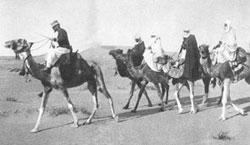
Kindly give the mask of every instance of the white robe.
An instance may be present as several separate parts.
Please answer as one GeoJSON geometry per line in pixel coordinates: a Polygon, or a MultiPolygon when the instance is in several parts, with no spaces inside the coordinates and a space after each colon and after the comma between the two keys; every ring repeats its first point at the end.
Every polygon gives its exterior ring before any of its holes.
{"type": "MultiPolygon", "coordinates": [[[[68,53],[71,51],[68,49],[63,47],[59,47],[58,43],[54,41],[52,43],[52,47],[54,47],[50,49],[47,55],[46,60],[46,67],[50,67],[54,65],[57,60],[59,59],[62,54],[68,53]]],[[[55,37],[53,38],[57,38],[58,34],[59,33],[55,32],[55,37]]]]}
{"type": "Polygon", "coordinates": [[[161,40],[155,37],[155,38],[152,39],[151,42],[150,46],[145,50],[143,56],[145,61],[152,70],[158,72],[162,69],[162,66],[156,63],[156,61],[158,57],[162,57],[163,55],[163,51],[161,45],[161,40]]]}
{"type": "Polygon", "coordinates": [[[235,60],[236,56],[237,45],[235,32],[234,31],[232,27],[228,32],[224,32],[222,35],[221,40],[222,44],[219,48],[218,47],[216,51],[217,55],[217,62],[222,63],[224,63],[226,61],[231,61],[235,60]]]}

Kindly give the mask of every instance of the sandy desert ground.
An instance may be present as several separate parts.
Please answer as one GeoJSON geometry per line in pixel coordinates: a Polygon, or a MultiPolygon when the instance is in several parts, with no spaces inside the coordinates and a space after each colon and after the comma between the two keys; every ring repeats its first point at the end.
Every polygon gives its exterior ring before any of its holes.
{"type": "MultiPolygon", "coordinates": [[[[227,120],[223,122],[217,120],[221,112],[221,108],[216,103],[220,94],[219,86],[214,89],[210,88],[209,98],[210,104],[201,108],[197,114],[189,114],[190,103],[186,87],[181,92],[181,101],[184,105],[184,114],[178,114],[176,106],[169,110],[169,106],[166,107],[167,110],[163,112],[158,112],[159,106],[157,105],[160,101],[155,90],[152,86],[146,87],[154,107],[148,107],[145,97],[142,98],[138,110],[135,114],[130,112],[131,108],[135,105],[136,95],[132,101],[129,110],[122,109],[127,100],[130,87],[130,82],[127,78],[123,78],[114,75],[115,62],[112,57],[108,55],[108,51],[116,47],[103,47],[101,48],[92,48],[81,53],[84,58],[89,61],[94,60],[100,65],[104,74],[106,84],[109,91],[114,100],[116,113],[120,118],[120,122],[117,122],[112,119],[108,101],[103,95],[99,93],[99,101],[100,107],[91,125],[82,125],[78,128],[71,128],[72,118],[67,109],[66,103],[60,92],[54,91],[51,93],[45,114],[40,127],[41,131],[37,133],[30,133],[29,130],[33,128],[38,114],[37,110],[40,104],[40,99],[37,95],[42,89],[40,82],[34,79],[29,83],[25,83],[24,78],[19,76],[18,73],[9,72],[9,68],[21,67],[22,62],[14,59],[5,57],[0,60],[0,145],[185,145],[221,145],[225,144],[230,145],[246,145],[250,144],[250,115],[241,116],[230,107],[227,107],[227,120]]],[[[78,110],[77,114],[80,119],[81,124],[86,120],[93,107],[93,103],[90,94],[86,88],[86,84],[69,90],[71,98],[78,110]]],[[[244,81],[231,85],[231,97],[236,104],[245,110],[247,115],[250,110],[250,98],[249,91],[250,87],[244,81]]],[[[204,93],[202,81],[197,81],[195,85],[195,97],[197,102],[201,103],[202,96],[204,93]]],[[[173,92],[174,88],[170,84],[169,101],[170,105],[174,103],[173,92]]],[[[43,56],[35,58],[39,62],[43,63],[43,56]]]]}

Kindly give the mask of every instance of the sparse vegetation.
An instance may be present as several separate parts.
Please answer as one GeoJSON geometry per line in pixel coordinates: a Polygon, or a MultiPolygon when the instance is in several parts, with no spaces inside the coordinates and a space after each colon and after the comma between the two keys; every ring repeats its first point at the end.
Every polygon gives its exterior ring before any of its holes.
{"type": "Polygon", "coordinates": [[[49,116],[50,116],[54,117],[65,114],[69,114],[70,112],[70,110],[66,107],[61,107],[57,108],[53,107],[49,109],[48,108],[49,116]]]}
{"type": "Polygon", "coordinates": [[[9,116],[11,112],[12,111],[1,111],[0,114],[0,118],[5,118],[9,116]]]}
{"type": "Polygon", "coordinates": [[[14,102],[17,102],[17,99],[13,97],[8,97],[7,96],[6,101],[14,102]]]}
{"type": "Polygon", "coordinates": [[[227,140],[231,140],[231,138],[228,134],[228,132],[221,131],[215,136],[213,136],[214,139],[226,141],[227,140]]]}

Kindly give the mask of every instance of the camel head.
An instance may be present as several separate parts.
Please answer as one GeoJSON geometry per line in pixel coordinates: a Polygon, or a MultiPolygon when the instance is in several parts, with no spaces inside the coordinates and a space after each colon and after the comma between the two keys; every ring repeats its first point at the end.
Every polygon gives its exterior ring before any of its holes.
{"type": "Polygon", "coordinates": [[[112,50],[109,52],[109,56],[110,54],[114,59],[118,59],[117,58],[118,55],[122,55],[123,54],[123,50],[121,49],[115,49],[117,50],[112,50]]]}
{"type": "Polygon", "coordinates": [[[204,65],[208,64],[210,67],[211,63],[211,59],[209,49],[209,45],[203,44],[199,46],[199,52],[201,57],[200,60],[200,64],[203,65],[204,65]]]}
{"type": "Polygon", "coordinates": [[[16,39],[14,40],[6,41],[4,45],[5,47],[13,50],[14,52],[19,54],[23,59],[27,57],[27,55],[30,55],[30,48],[32,47],[33,43],[26,42],[28,41],[24,39],[16,39]]]}
{"type": "Polygon", "coordinates": [[[199,46],[199,48],[200,56],[204,59],[208,57],[210,53],[209,52],[209,45],[203,44],[199,46]]]}

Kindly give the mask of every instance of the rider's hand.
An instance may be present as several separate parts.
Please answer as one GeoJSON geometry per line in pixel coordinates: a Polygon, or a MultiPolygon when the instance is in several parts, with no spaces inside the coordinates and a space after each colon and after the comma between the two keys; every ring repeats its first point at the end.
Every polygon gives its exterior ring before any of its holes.
{"type": "Polygon", "coordinates": [[[54,41],[56,41],[56,38],[51,37],[50,39],[49,37],[49,40],[54,41]]]}

